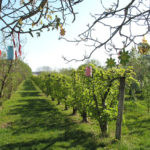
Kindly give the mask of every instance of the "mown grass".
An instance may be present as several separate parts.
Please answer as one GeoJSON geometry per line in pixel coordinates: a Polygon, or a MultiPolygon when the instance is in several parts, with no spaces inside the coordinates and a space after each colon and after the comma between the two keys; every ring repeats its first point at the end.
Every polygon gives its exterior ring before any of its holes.
{"type": "Polygon", "coordinates": [[[63,150],[67,149],[72,150],[113,150],[150,150],[150,115],[146,111],[146,106],[140,102],[125,102],[125,112],[123,125],[122,132],[122,139],[120,142],[114,140],[115,132],[115,121],[110,122],[109,127],[109,137],[105,138],[101,138],[100,135],[99,127],[96,121],[92,120],[89,120],[89,123],[81,123],[81,118],[78,114],[75,116],[71,116],[72,111],[71,109],[64,111],[64,105],[57,105],[57,102],[51,100],[43,95],[41,91],[29,80],[27,80],[21,84],[18,90],[11,98],[3,103],[3,108],[0,112],[0,150],[63,150]]]}

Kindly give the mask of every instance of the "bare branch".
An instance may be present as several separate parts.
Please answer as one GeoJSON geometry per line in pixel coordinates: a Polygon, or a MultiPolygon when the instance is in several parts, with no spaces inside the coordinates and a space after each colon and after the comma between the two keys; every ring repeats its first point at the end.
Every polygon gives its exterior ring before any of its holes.
{"type": "Polygon", "coordinates": [[[4,32],[6,35],[6,37],[10,37],[13,32],[25,34],[27,33],[33,36],[34,32],[41,32],[44,28],[58,29],[60,24],[62,24],[63,25],[66,21],[67,15],[70,14],[73,16],[73,22],[75,19],[76,14],[73,7],[84,0],[44,0],[40,1],[36,0],[26,0],[18,1],[14,0],[4,1],[0,0],[0,21],[1,19],[0,26],[0,31],[4,32]]]}
{"type": "Polygon", "coordinates": [[[132,0],[122,7],[121,6],[121,0],[116,0],[111,6],[111,8],[106,8],[104,5],[102,0],[100,2],[100,3],[104,10],[101,14],[96,14],[91,16],[95,19],[94,20],[92,24],[88,26],[86,30],[80,34],[78,38],[74,40],[68,40],[64,38],[63,39],[70,42],[75,42],[79,44],[81,43],[85,43],[85,45],[91,48],[89,55],[85,57],[84,55],[82,59],[75,59],[77,58],[69,59],[65,58],[66,62],[77,61],[84,61],[85,59],[89,59],[95,51],[102,48],[103,46],[109,54],[110,55],[114,55],[114,50],[117,53],[124,48],[128,48],[132,45],[137,46],[138,42],[138,38],[143,36],[149,33],[150,27],[149,23],[150,21],[150,8],[149,4],[145,4],[149,2],[148,1],[146,2],[142,0],[132,0]],[[107,38],[104,40],[100,40],[100,39],[96,34],[97,28],[98,26],[102,28],[102,30],[108,29],[109,33],[108,31],[106,36],[107,38]]]}
{"type": "Polygon", "coordinates": [[[2,0],[0,0],[0,11],[1,13],[2,1],[2,0]]]}

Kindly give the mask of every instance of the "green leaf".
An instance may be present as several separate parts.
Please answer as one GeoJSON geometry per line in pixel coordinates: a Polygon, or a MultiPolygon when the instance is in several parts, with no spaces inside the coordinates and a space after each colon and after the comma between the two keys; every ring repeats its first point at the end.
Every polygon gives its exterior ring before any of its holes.
{"type": "Polygon", "coordinates": [[[112,67],[116,66],[116,64],[115,59],[111,58],[109,58],[109,60],[108,58],[106,62],[107,66],[108,67],[112,67]]]}
{"type": "Polygon", "coordinates": [[[125,49],[122,49],[124,50],[120,52],[120,56],[118,57],[120,61],[120,65],[121,64],[124,66],[129,62],[130,56],[128,51],[125,51],[125,49]]]}

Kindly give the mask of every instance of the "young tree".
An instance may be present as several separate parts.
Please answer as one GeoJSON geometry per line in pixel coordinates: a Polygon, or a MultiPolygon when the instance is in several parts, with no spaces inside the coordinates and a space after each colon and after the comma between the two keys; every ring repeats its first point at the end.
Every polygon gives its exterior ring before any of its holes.
{"type": "Polygon", "coordinates": [[[82,122],[88,122],[88,107],[90,104],[90,96],[89,81],[87,77],[85,76],[85,72],[86,64],[80,66],[79,67],[77,71],[78,81],[76,81],[76,91],[75,93],[77,106],[78,110],[82,117],[82,122]]]}
{"type": "Polygon", "coordinates": [[[19,84],[24,80],[29,77],[31,77],[32,72],[30,67],[22,61],[21,60],[17,60],[13,61],[13,60],[8,61],[8,60],[3,59],[1,60],[0,61],[0,99],[5,99],[10,98],[13,91],[15,91],[19,84]]]}
{"type": "Polygon", "coordinates": [[[5,60],[1,60],[0,63],[1,68],[0,66],[1,69],[0,70],[1,74],[0,72],[0,98],[4,97],[3,96],[3,93],[5,92],[3,92],[5,88],[7,80],[8,80],[8,76],[9,77],[11,72],[14,65],[14,63],[11,59],[10,61],[5,60]]]}
{"type": "Polygon", "coordinates": [[[118,75],[119,69],[112,69],[114,70],[108,69],[108,70],[100,68],[96,68],[92,66],[93,69],[92,74],[93,72],[93,76],[90,80],[90,89],[91,93],[90,97],[91,103],[89,106],[89,111],[92,117],[98,121],[101,132],[103,137],[107,136],[108,126],[108,122],[116,117],[117,109],[116,109],[117,104],[118,88],[118,75]]]}
{"type": "Polygon", "coordinates": [[[71,84],[72,82],[72,88],[71,99],[72,97],[70,104],[72,106],[73,110],[72,115],[76,115],[78,108],[77,104],[78,94],[79,82],[77,72],[76,70],[72,70],[72,75],[71,73],[72,80],[71,84]]]}

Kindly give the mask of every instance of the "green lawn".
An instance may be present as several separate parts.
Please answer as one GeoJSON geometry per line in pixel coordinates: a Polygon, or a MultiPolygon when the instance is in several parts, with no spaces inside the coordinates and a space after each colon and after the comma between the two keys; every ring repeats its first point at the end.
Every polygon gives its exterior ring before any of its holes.
{"type": "Polygon", "coordinates": [[[64,106],[62,105],[57,106],[55,101],[53,102],[42,94],[42,93],[29,79],[21,84],[17,92],[13,94],[12,98],[8,100],[3,103],[3,107],[0,111],[0,150],[63,150],[67,149],[72,150],[112,150],[150,150],[150,115],[147,114],[145,106],[140,103],[136,103],[126,102],[125,107],[125,114],[123,126],[122,141],[118,142],[114,140],[115,125],[115,121],[109,123],[109,137],[104,139],[99,137],[100,134],[98,125],[95,121],[91,120],[87,123],[81,123],[81,119],[79,115],[73,116],[70,115],[72,110],[70,109],[64,112],[64,106]]]}

